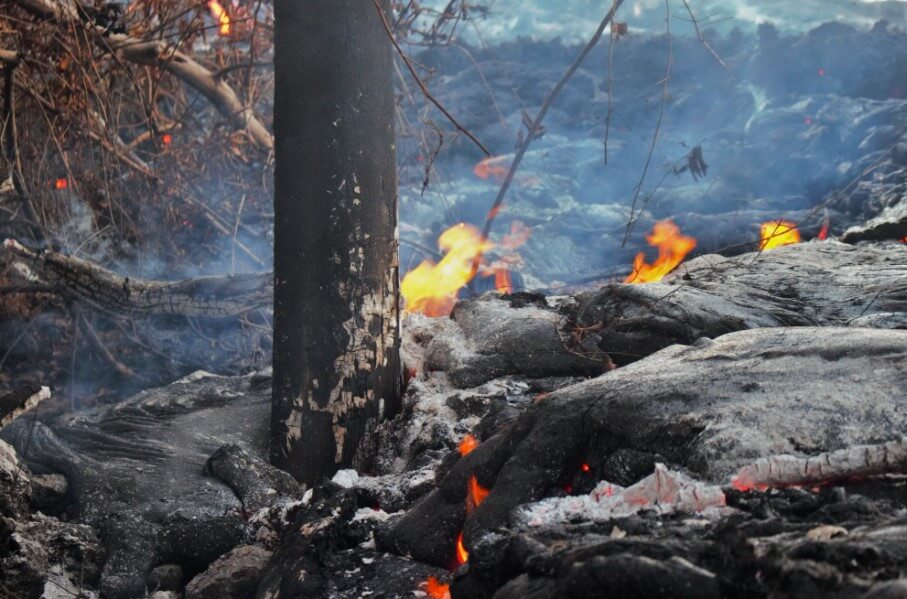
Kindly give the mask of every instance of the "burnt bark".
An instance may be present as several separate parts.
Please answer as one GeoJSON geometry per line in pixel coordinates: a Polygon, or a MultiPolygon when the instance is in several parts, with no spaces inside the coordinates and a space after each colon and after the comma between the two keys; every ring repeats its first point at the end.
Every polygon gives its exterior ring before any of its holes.
{"type": "Polygon", "coordinates": [[[275,329],[271,461],[304,482],[314,483],[344,467],[368,468],[372,446],[371,433],[379,420],[398,411],[401,384],[399,345],[396,170],[393,122],[392,49],[374,2],[362,0],[314,0],[303,3],[286,0],[276,3],[275,176],[275,329]]]}

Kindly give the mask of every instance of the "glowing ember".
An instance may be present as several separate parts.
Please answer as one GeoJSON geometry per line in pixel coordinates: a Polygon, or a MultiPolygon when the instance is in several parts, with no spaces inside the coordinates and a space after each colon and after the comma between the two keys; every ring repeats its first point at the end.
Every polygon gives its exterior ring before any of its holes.
{"type": "Polygon", "coordinates": [[[172,135],[170,134],[164,134],[162,137],[162,143],[165,145],[170,145],[172,142],[172,135]]]}
{"type": "Polygon", "coordinates": [[[458,447],[460,455],[464,456],[472,452],[479,445],[479,441],[471,434],[467,434],[461,440],[458,447]]]}
{"type": "Polygon", "coordinates": [[[441,582],[433,576],[429,576],[424,585],[426,595],[431,599],[450,599],[449,585],[441,582]]]}
{"type": "Polygon", "coordinates": [[[225,36],[229,35],[231,30],[230,18],[225,9],[217,0],[209,0],[208,6],[212,16],[219,24],[219,31],[220,35],[225,36]]]}
{"type": "Polygon", "coordinates": [[[64,190],[68,188],[68,180],[65,178],[58,178],[54,183],[55,189],[60,190],[64,190]]]}
{"type": "Polygon", "coordinates": [[[625,283],[637,284],[658,281],[673,270],[681,263],[688,253],[696,247],[696,239],[682,235],[679,228],[671,220],[666,220],[655,223],[652,234],[646,237],[648,244],[658,249],[658,257],[652,265],[645,263],[645,253],[638,253],[635,259],[632,273],[625,279],[625,283]]]}
{"type": "Polygon", "coordinates": [[[461,532],[457,539],[456,550],[457,566],[467,563],[468,561],[469,554],[465,547],[463,540],[463,536],[461,532]]]}
{"type": "Polygon", "coordinates": [[[481,504],[488,495],[490,491],[479,484],[475,475],[470,477],[469,482],[467,502],[467,511],[470,511],[481,504]]]}
{"type": "Polygon", "coordinates": [[[588,463],[583,463],[581,466],[581,468],[582,472],[586,473],[590,472],[591,468],[588,463]]]}
{"type": "Polygon", "coordinates": [[[508,173],[509,167],[506,163],[507,157],[505,156],[487,157],[475,165],[473,171],[476,176],[484,180],[493,179],[498,182],[502,182],[508,173]]]}
{"type": "Polygon", "coordinates": [[[761,236],[760,251],[765,251],[782,246],[796,244],[801,242],[801,236],[795,224],[789,221],[780,220],[770,221],[762,224],[761,229],[761,236]]]}
{"type": "Polygon", "coordinates": [[[456,303],[459,291],[473,279],[472,262],[477,253],[484,253],[493,247],[491,243],[483,240],[480,231],[472,226],[461,223],[446,230],[440,237],[438,243],[440,248],[447,253],[437,264],[429,258],[405,275],[400,287],[400,292],[406,302],[405,312],[421,313],[427,316],[436,317],[449,315],[456,303]]]}

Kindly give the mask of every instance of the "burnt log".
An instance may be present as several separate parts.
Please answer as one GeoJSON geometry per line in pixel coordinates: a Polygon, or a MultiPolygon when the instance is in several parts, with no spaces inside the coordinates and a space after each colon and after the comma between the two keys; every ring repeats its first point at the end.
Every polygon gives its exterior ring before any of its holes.
{"type": "Polygon", "coordinates": [[[218,317],[230,317],[267,305],[271,299],[270,285],[272,280],[272,273],[245,274],[202,277],[175,282],[151,281],[121,276],[92,262],[52,251],[34,251],[12,240],[5,240],[3,247],[20,265],[19,274],[33,282],[39,282],[58,294],[71,300],[82,302],[99,310],[126,316],[172,315],[218,317]]]}
{"type": "Polygon", "coordinates": [[[689,471],[702,480],[724,485],[742,467],[758,459],[781,453],[799,456],[900,439],[907,421],[903,403],[907,393],[907,331],[874,329],[797,327],[757,329],[732,333],[714,340],[702,339],[691,346],[674,346],[584,383],[558,390],[536,402],[510,427],[487,440],[456,463],[434,491],[425,496],[381,538],[386,547],[441,566],[453,561],[458,534],[462,531],[467,549],[506,523],[517,506],[562,493],[565,487],[580,488],[603,478],[610,459],[618,450],[632,450],[689,471]],[[490,493],[471,511],[466,503],[472,477],[490,493]],[[857,393],[841,393],[842,387],[857,385],[857,393]]]}
{"type": "Polygon", "coordinates": [[[381,419],[399,412],[402,381],[399,353],[396,162],[391,42],[387,39],[378,3],[359,0],[315,0],[304,3],[285,1],[276,3],[275,57],[275,122],[276,126],[274,330],[271,462],[303,482],[317,483],[342,468],[368,469],[375,453],[374,431],[381,419]]]}

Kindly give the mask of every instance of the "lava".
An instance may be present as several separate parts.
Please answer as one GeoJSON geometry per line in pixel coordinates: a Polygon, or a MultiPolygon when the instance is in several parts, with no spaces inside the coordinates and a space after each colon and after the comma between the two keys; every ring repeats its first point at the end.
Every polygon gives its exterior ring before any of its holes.
{"type": "Polygon", "coordinates": [[[461,440],[458,447],[460,455],[464,456],[472,452],[479,445],[479,441],[471,434],[466,434],[461,440]]]}
{"type": "Polygon", "coordinates": [[[830,217],[827,210],[826,210],[822,226],[817,236],[818,240],[825,240],[828,238],[830,230],[830,217]]]}
{"type": "Polygon", "coordinates": [[[229,35],[231,31],[231,25],[230,18],[222,4],[216,0],[209,0],[208,7],[212,16],[219,24],[219,34],[223,36],[229,35]]]}
{"type": "Polygon", "coordinates": [[[801,237],[795,223],[779,219],[761,224],[761,234],[760,251],[766,251],[782,246],[796,244],[801,242],[801,237]]]}
{"type": "Polygon", "coordinates": [[[632,272],[623,282],[635,284],[659,281],[666,275],[675,269],[696,246],[696,238],[681,235],[680,228],[669,219],[655,223],[652,234],[646,237],[648,244],[658,249],[658,257],[652,265],[645,262],[645,254],[641,252],[635,258],[632,272]]]}
{"type": "Polygon", "coordinates": [[[488,495],[490,491],[479,484],[475,475],[470,477],[469,482],[467,502],[467,510],[468,512],[477,507],[483,502],[488,495]]]}
{"type": "Polygon", "coordinates": [[[429,576],[424,585],[426,595],[431,599],[450,599],[449,584],[443,583],[433,576],[429,576]]]}
{"type": "Polygon", "coordinates": [[[419,313],[432,317],[448,316],[456,303],[459,291],[471,281],[474,275],[472,271],[473,260],[477,254],[483,254],[492,248],[493,244],[485,240],[478,229],[463,222],[448,229],[439,237],[438,244],[441,250],[446,252],[438,264],[429,259],[424,260],[420,265],[406,274],[400,285],[400,292],[405,301],[405,312],[419,313]]]}
{"type": "Polygon", "coordinates": [[[469,553],[466,549],[463,540],[463,536],[462,531],[458,536],[456,546],[456,552],[457,566],[462,565],[468,562],[469,553]]]}
{"type": "Polygon", "coordinates": [[[508,294],[512,293],[513,289],[512,281],[509,272],[506,268],[497,268],[494,270],[495,284],[495,290],[502,294],[508,294]]]}

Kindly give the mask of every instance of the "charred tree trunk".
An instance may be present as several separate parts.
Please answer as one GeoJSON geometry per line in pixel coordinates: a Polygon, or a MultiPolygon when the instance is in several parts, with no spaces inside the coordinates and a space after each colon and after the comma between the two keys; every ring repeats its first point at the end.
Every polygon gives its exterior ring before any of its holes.
{"type": "Polygon", "coordinates": [[[393,122],[392,50],[373,0],[279,0],[276,4],[276,55],[275,130],[276,134],[274,379],[271,430],[271,460],[301,481],[314,483],[344,467],[368,469],[377,421],[398,411],[401,386],[399,343],[396,168],[393,122]]]}

